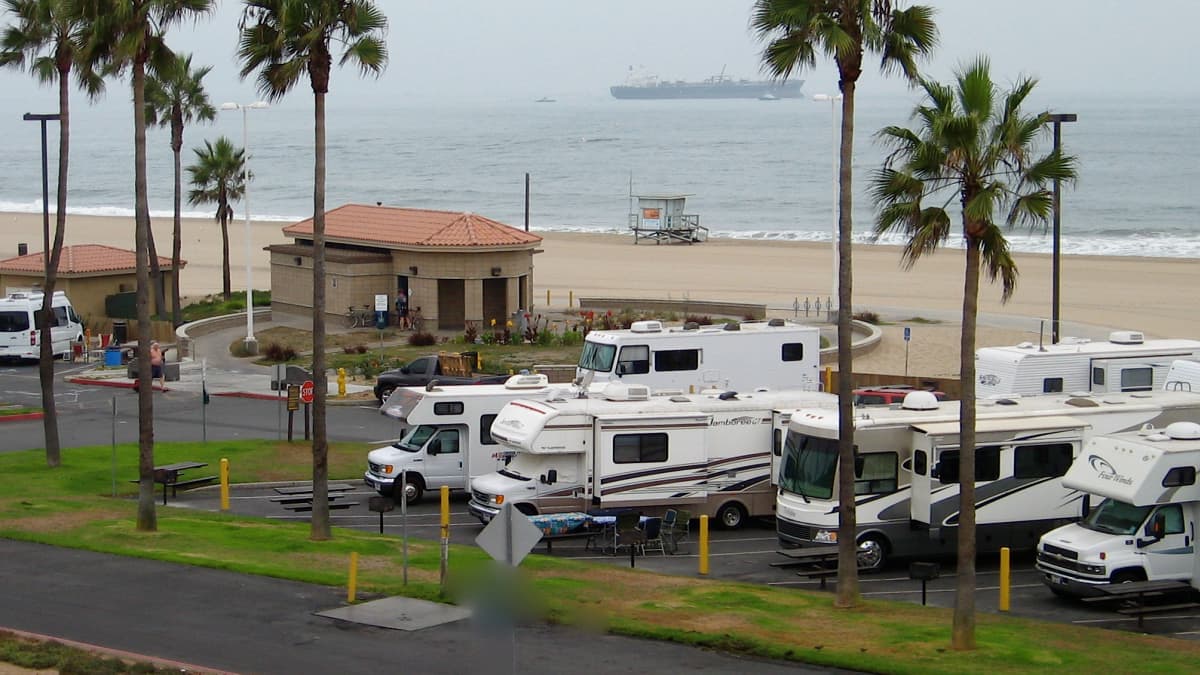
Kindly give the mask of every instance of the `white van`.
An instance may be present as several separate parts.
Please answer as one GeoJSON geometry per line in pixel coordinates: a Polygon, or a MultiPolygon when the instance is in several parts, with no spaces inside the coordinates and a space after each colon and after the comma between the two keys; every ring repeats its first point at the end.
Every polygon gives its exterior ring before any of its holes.
{"type": "MultiPolygon", "coordinates": [[[[24,359],[36,361],[40,359],[40,335],[36,318],[41,310],[44,296],[40,291],[12,293],[0,300],[0,359],[24,359]]],[[[52,349],[54,354],[69,358],[72,352],[72,343],[83,341],[83,326],[65,293],[57,290],[52,297],[53,322],[51,327],[52,349]]]]}

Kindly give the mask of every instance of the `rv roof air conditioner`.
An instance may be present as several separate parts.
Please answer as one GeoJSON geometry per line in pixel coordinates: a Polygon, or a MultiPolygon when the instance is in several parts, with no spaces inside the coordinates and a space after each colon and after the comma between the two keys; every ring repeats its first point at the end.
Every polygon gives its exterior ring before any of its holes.
{"type": "Polygon", "coordinates": [[[771,319],[767,322],[767,326],[776,327],[784,326],[785,324],[784,320],[780,318],[776,317],[771,319]]]}
{"type": "Polygon", "coordinates": [[[914,391],[905,395],[901,405],[902,409],[913,410],[934,410],[938,408],[938,401],[936,397],[933,393],[926,391],[914,391]]]}
{"type": "Polygon", "coordinates": [[[543,374],[524,374],[522,375],[514,375],[507,379],[504,384],[506,389],[538,389],[543,388],[549,385],[549,380],[547,376],[543,374]]]}
{"type": "Polygon", "coordinates": [[[632,323],[630,329],[633,333],[642,333],[663,332],[663,325],[661,321],[655,320],[647,320],[645,321],[637,321],[632,323]]]}
{"type": "Polygon", "coordinates": [[[1115,331],[1109,334],[1109,342],[1116,344],[1143,344],[1145,340],[1143,332],[1133,331],[1115,331]]]}
{"type": "Polygon", "coordinates": [[[1196,440],[1200,439],[1200,423],[1182,421],[1171,423],[1166,427],[1165,432],[1168,437],[1173,440],[1196,440]]]}
{"type": "Polygon", "coordinates": [[[644,385],[611,382],[604,387],[603,393],[603,397],[608,400],[615,401],[646,401],[650,399],[651,392],[649,387],[644,385]]]}

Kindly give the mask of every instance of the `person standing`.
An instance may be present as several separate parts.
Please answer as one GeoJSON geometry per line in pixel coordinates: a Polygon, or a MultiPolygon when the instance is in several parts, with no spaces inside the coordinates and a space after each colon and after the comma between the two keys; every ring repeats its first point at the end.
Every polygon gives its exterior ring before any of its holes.
{"type": "Polygon", "coordinates": [[[395,301],[397,316],[397,324],[403,331],[409,328],[408,320],[408,299],[403,289],[398,289],[395,301]]]}
{"type": "Polygon", "coordinates": [[[160,382],[160,389],[166,392],[165,379],[164,359],[162,349],[160,345],[157,341],[152,341],[150,348],[150,361],[152,369],[152,380],[157,378],[160,382]]]}

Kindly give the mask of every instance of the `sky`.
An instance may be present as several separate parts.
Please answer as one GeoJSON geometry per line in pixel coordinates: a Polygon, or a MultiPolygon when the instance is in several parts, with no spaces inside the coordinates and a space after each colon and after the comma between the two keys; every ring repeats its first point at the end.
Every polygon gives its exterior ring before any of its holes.
{"type": "MultiPolygon", "coordinates": [[[[736,78],[758,78],[763,44],[748,29],[752,0],[606,0],[600,3],[557,0],[375,0],[390,20],[387,35],[390,63],[380,79],[362,78],[351,68],[333,74],[330,105],[385,106],[424,100],[479,102],[527,100],[544,96],[562,100],[606,98],[608,86],[621,83],[631,65],[666,79],[696,80],[722,72],[736,78]]],[[[1189,0],[1148,0],[1138,3],[1109,0],[926,0],[936,11],[942,44],[923,69],[939,80],[949,80],[955,66],[984,54],[991,59],[993,76],[1003,84],[1028,74],[1040,79],[1038,91],[1052,99],[1084,94],[1123,96],[1194,96],[1200,93],[1200,78],[1193,73],[1200,51],[1192,33],[1200,22],[1200,2],[1189,0]]],[[[168,42],[178,51],[195,52],[194,63],[214,66],[205,82],[213,102],[258,100],[253,80],[241,81],[235,54],[241,2],[220,0],[217,11],[206,22],[172,29],[168,42]]],[[[0,74],[0,102],[5,110],[55,109],[57,100],[51,87],[37,87],[28,74],[6,70],[0,74]]],[[[802,73],[807,94],[826,93],[836,89],[836,71],[828,59],[820,58],[816,67],[802,73]]],[[[859,84],[860,95],[903,93],[903,82],[879,77],[873,61],[859,84]]],[[[104,105],[128,105],[127,87],[111,84],[104,105]]],[[[311,97],[306,85],[284,101],[302,106],[311,97]]]]}

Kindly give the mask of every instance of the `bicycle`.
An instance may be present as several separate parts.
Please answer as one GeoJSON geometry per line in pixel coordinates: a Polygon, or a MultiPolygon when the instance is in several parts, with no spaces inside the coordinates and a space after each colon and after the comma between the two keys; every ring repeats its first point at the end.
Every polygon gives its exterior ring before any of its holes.
{"type": "Polygon", "coordinates": [[[363,327],[367,327],[373,324],[374,314],[370,307],[364,305],[362,309],[357,309],[353,306],[350,306],[346,314],[346,324],[348,328],[363,327]]]}

